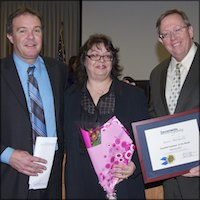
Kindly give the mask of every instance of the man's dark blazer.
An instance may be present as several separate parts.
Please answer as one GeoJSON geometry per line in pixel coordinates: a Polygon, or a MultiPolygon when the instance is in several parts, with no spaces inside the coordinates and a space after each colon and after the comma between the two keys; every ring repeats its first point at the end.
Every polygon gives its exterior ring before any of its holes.
{"type": "MultiPolygon", "coordinates": [[[[33,147],[32,139],[31,124],[30,119],[24,92],[16,69],[12,55],[1,60],[1,122],[1,141],[0,154],[9,146],[16,149],[27,151],[32,155],[33,147]]],[[[63,63],[51,58],[43,58],[48,72],[53,93],[56,119],[56,124],[58,140],[58,146],[60,150],[56,151],[52,172],[50,178],[49,185],[54,187],[47,189],[52,192],[52,199],[55,192],[61,191],[61,175],[62,169],[63,147],[63,134],[62,130],[63,114],[63,98],[64,90],[66,86],[67,74],[67,66],[63,63]]],[[[18,172],[10,166],[1,162],[0,168],[1,172],[1,180],[0,184],[1,188],[1,197],[2,199],[6,198],[13,199],[17,198],[22,199],[27,199],[28,191],[28,183],[29,177],[23,174],[18,172]]]]}
{"type": "MultiPolygon", "coordinates": [[[[154,68],[150,76],[150,105],[149,107],[150,115],[154,117],[158,117],[170,114],[169,113],[165,97],[165,90],[167,71],[171,58],[168,58],[160,64],[154,68]]],[[[185,81],[182,87],[175,111],[175,113],[186,111],[200,107],[200,100],[199,95],[200,89],[199,84],[200,86],[199,71],[200,66],[199,59],[199,44],[196,44],[198,48],[190,69],[187,76],[185,81]]],[[[181,176],[176,178],[175,178],[164,181],[164,185],[166,198],[172,198],[170,199],[178,198],[193,199],[199,196],[199,181],[200,181],[198,177],[192,178],[188,178],[181,176]],[[175,187],[178,190],[174,191],[175,187]]]]}

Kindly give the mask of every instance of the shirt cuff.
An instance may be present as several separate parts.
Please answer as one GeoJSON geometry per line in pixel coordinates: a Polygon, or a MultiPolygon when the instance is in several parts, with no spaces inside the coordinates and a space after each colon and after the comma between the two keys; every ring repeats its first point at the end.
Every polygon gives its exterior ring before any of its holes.
{"type": "Polygon", "coordinates": [[[0,156],[0,162],[2,162],[6,164],[8,164],[12,153],[13,153],[14,149],[10,147],[7,147],[2,153],[0,156]]]}

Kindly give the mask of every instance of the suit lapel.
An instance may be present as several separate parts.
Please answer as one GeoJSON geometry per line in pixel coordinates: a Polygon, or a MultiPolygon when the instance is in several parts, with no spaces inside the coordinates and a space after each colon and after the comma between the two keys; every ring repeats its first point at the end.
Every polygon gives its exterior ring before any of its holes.
{"type": "Polygon", "coordinates": [[[164,67],[161,73],[160,88],[160,93],[163,105],[166,113],[169,113],[167,104],[165,96],[165,87],[166,85],[167,71],[169,63],[169,59],[164,65],[164,67]]]}
{"type": "Polygon", "coordinates": [[[2,78],[6,80],[5,81],[8,86],[12,92],[15,97],[16,95],[16,98],[19,102],[22,107],[23,107],[24,111],[28,114],[28,110],[25,95],[19,78],[18,73],[16,69],[16,67],[12,58],[12,56],[9,56],[4,66],[2,66],[3,73],[2,74],[2,78]]]}
{"type": "Polygon", "coordinates": [[[52,89],[54,101],[55,110],[56,120],[57,122],[59,118],[58,119],[59,103],[59,93],[58,88],[60,87],[55,85],[59,83],[56,83],[56,81],[55,70],[57,66],[53,65],[53,62],[49,62],[47,59],[43,58],[45,62],[45,64],[49,77],[52,89]]]}
{"type": "Polygon", "coordinates": [[[195,85],[200,83],[197,83],[193,80],[199,80],[199,47],[197,51],[197,52],[191,66],[184,83],[181,90],[180,95],[178,99],[177,106],[175,112],[180,112],[184,109],[185,103],[185,99],[190,98],[191,92],[191,87],[192,89],[195,85]]]}

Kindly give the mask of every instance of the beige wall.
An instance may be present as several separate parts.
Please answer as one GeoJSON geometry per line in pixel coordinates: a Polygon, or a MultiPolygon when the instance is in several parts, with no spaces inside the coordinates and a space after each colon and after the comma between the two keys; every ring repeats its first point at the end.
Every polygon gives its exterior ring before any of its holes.
{"type": "Polygon", "coordinates": [[[130,75],[135,79],[143,80],[144,79],[148,79],[151,71],[155,65],[156,65],[168,55],[162,46],[158,45],[155,24],[157,19],[161,13],[168,9],[176,8],[184,10],[188,16],[194,28],[195,41],[199,42],[199,1],[85,1],[81,2],[83,6],[82,11],[82,43],[86,40],[90,34],[97,33],[103,33],[112,37],[114,44],[120,48],[120,62],[124,67],[124,75],[130,75]]]}

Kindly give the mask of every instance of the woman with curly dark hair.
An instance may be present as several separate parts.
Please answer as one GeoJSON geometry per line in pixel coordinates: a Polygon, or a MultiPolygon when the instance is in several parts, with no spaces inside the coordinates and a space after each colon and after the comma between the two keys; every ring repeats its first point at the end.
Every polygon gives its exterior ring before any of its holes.
{"type": "MultiPolygon", "coordinates": [[[[131,127],[131,122],[142,120],[148,118],[147,101],[144,92],[140,89],[127,84],[117,79],[121,74],[122,68],[119,64],[118,54],[119,49],[114,47],[111,40],[108,36],[100,34],[90,35],[90,37],[80,49],[79,56],[76,68],[78,83],[69,88],[65,95],[65,109],[64,113],[65,117],[64,123],[66,156],[65,175],[66,195],[66,199],[105,199],[106,194],[99,183],[79,130],[80,126],[86,126],[92,123],[102,125],[115,115],[128,130],[133,141],[134,139],[131,127]]],[[[136,150],[131,160],[128,165],[122,164],[113,166],[113,176],[120,179],[116,187],[118,199],[145,199],[144,185],[136,150]]]]}

